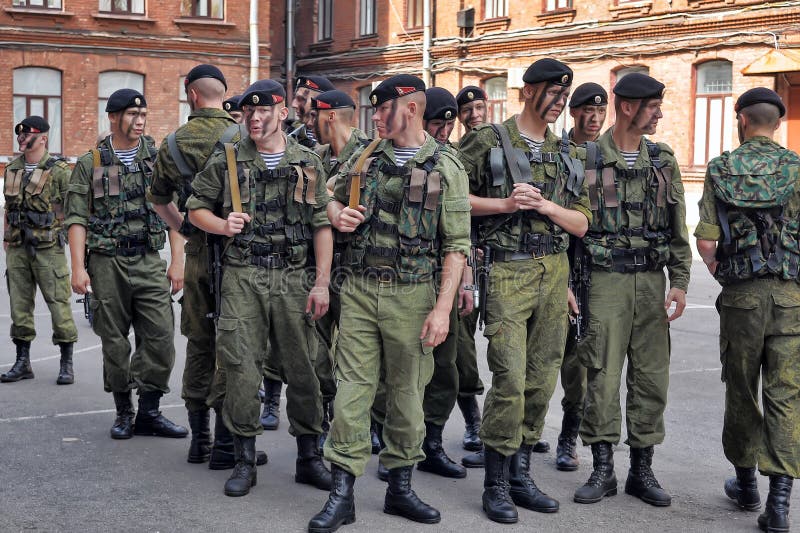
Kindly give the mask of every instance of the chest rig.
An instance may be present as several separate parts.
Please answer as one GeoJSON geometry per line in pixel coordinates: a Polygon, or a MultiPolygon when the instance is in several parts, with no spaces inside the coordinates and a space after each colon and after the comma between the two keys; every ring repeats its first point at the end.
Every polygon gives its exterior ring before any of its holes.
{"type": "Polygon", "coordinates": [[[31,256],[35,255],[35,249],[52,246],[57,241],[63,245],[63,235],[60,230],[63,219],[63,207],[61,202],[55,202],[52,197],[53,187],[51,176],[55,164],[65,165],[63,159],[50,156],[42,167],[27,173],[24,168],[13,170],[6,167],[4,187],[8,225],[4,240],[12,244],[23,245],[31,256]]]}
{"type": "Polygon", "coordinates": [[[145,192],[152,182],[152,175],[156,152],[154,145],[150,139],[145,139],[146,157],[129,165],[124,165],[114,161],[114,154],[106,143],[91,151],[93,160],[92,166],[91,209],[92,213],[88,222],[88,250],[110,255],[129,256],[143,255],[150,251],[160,250],[164,246],[166,226],[153,210],[151,205],[145,200],[145,192]]]}
{"type": "MultiPolygon", "coordinates": [[[[583,163],[570,154],[570,143],[565,131],[559,141],[557,152],[543,151],[536,153],[517,148],[512,145],[507,128],[501,124],[490,124],[498,139],[498,146],[491,148],[487,160],[487,169],[490,179],[486,183],[485,196],[493,198],[507,198],[512,194],[514,183],[528,183],[540,190],[543,197],[563,207],[569,208],[576,199],[580,197],[585,177],[583,163]],[[542,172],[533,172],[536,167],[541,167],[542,172]]],[[[480,240],[493,248],[495,261],[509,261],[536,258],[565,251],[569,243],[568,234],[550,219],[534,210],[523,210],[510,215],[495,215],[484,217],[480,223],[479,232],[480,240]]]]}
{"type": "Polygon", "coordinates": [[[622,169],[615,166],[604,166],[601,154],[588,160],[594,162],[592,167],[587,163],[586,177],[590,203],[594,219],[584,239],[587,249],[591,255],[593,266],[610,271],[628,273],[662,270],[669,258],[669,245],[672,237],[670,207],[676,203],[671,184],[673,169],[661,160],[661,146],[646,139],[647,149],[650,165],[640,169],[622,169]]]}
{"type": "MultiPolygon", "coordinates": [[[[360,189],[360,203],[366,207],[365,220],[353,233],[336,233],[337,249],[341,249],[341,264],[365,275],[376,277],[381,280],[405,283],[431,280],[436,269],[439,255],[438,222],[441,209],[442,175],[434,169],[440,156],[438,146],[434,153],[421,164],[398,166],[376,157],[367,157],[361,170],[360,189]]],[[[350,190],[349,179],[346,190],[350,190]]]]}

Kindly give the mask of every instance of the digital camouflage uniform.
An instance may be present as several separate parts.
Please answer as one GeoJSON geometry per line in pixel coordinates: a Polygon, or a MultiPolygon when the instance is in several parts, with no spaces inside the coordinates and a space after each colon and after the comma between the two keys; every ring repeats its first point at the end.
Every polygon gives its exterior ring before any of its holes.
{"type": "MultiPolygon", "coordinates": [[[[380,379],[384,377],[386,388],[384,438],[386,446],[381,452],[380,461],[388,470],[411,466],[425,458],[421,448],[424,435],[423,394],[433,372],[433,347],[426,347],[420,337],[423,323],[435,304],[434,270],[440,253],[456,252],[466,255],[469,249],[469,206],[462,166],[450,151],[440,149],[437,142],[426,133],[424,143],[415,156],[401,167],[396,167],[392,142],[384,139],[371,155],[375,158],[362,175],[361,204],[367,207],[367,220],[357,228],[341,257],[342,264],[353,269],[342,284],[340,328],[335,359],[338,389],[335,401],[335,417],[324,450],[326,458],[349,473],[360,476],[370,455],[370,411],[380,379]],[[419,186],[403,186],[419,178],[407,176],[416,168],[425,177],[425,165],[432,171],[419,186]],[[441,191],[438,197],[430,191],[431,175],[440,175],[441,191]]],[[[334,197],[345,205],[349,202],[348,165],[338,173],[334,197]]]]}
{"type": "Polygon", "coordinates": [[[478,308],[471,313],[458,319],[460,323],[458,329],[456,368],[458,372],[458,396],[468,398],[484,394],[484,386],[479,374],[475,336],[478,320],[478,308]]]}
{"type": "Polygon", "coordinates": [[[73,343],[77,341],[77,330],[73,318],[69,299],[71,292],[68,268],[63,247],[65,241],[62,229],[63,213],[63,199],[66,193],[70,170],[65,161],[51,156],[45,151],[35,170],[26,174],[24,156],[14,159],[6,165],[4,182],[6,229],[4,239],[9,245],[6,255],[6,274],[11,310],[11,339],[30,343],[36,335],[33,312],[37,285],[41,292],[51,314],[53,344],[73,343]]]}
{"type": "MultiPolygon", "coordinates": [[[[478,233],[479,241],[492,248],[494,260],[489,277],[486,306],[487,314],[484,334],[489,340],[487,359],[493,376],[492,387],[487,393],[480,435],[484,445],[504,456],[515,455],[521,444],[534,445],[541,436],[548,405],[556,383],[563,356],[566,335],[567,287],[569,268],[567,256],[568,233],[533,211],[483,217],[478,233]]],[[[461,140],[459,154],[470,180],[470,193],[483,197],[506,198],[510,196],[513,182],[507,167],[496,186],[490,166],[490,150],[500,145],[492,126],[487,124],[476,127],[461,140]]],[[[534,185],[543,191],[543,196],[560,205],[578,211],[591,220],[585,184],[576,194],[567,189],[567,175],[560,150],[560,140],[548,128],[541,151],[544,162],[532,162],[530,166],[534,185]]],[[[514,117],[503,123],[514,148],[530,154],[530,149],[521,136],[514,117]]],[[[584,151],[569,144],[569,156],[584,159],[584,151]]]]}
{"type": "MultiPolygon", "coordinates": [[[[216,356],[214,347],[215,339],[215,328],[211,316],[215,310],[214,298],[210,290],[208,247],[205,233],[190,225],[186,222],[181,230],[187,239],[183,294],[180,302],[182,307],[180,324],[181,332],[187,339],[186,358],[184,370],[182,395],[188,411],[192,412],[204,409],[206,404],[215,405],[224,397],[224,373],[215,379],[216,356]]],[[[188,167],[195,174],[202,169],[224,132],[236,124],[227,112],[220,109],[207,108],[193,111],[189,116],[188,122],[175,131],[175,142],[188,167]]],[[[155,164],[153,182],[147,198],[155,204],[164,205],[176,200],[179,212],[186,213],[186,201],[191,193],[190,183],[182,175],[169,150],[166,138],[161,144],[155,164]]],[[[238,140],[238,134],[231,140],[238,140]]]]}
{"type": "Polygon", "coordinates": [[[709,162],[700,207],[700,219],[694,235],[699,239],[717,241],[720,265],[715,276],[723,287],[716,304],[720,315],[720,347],[722,366],[722,379],[726,386],[725,413],[722,439],[725,456],[737,469],[757,467],[764,475],[800,478],[800,313],[800,287],[798,281],[800,254],[797,245],[800,235],[800,156],[765,137],[755,137],[745,141],[731,153],[726,152],[709,162]],[[761,379],[763,415],[759,407],[759,375],[761,379]],[[755,228],[758,223],[767,229],[762,233],[755,228]]]}
{"type": "Polygon", "coordinates": [[[633,448],[646,448],[662,442],[664,437],[663,413],[666,405],[669,376],[670,341],[667,314],[664,305],[666,286],[663,268],[667,267],[671,287],[688,290],[691,254],[685,220],[684,191],[678,166],[671,149],[663,143],[651,144],[658,153],[660,172],[655,174],[646,139],[642,137],[637,162],[630,170],[612,137],[613,127],[601,135],[597,142],[604,168],[596,170],[596,178],[586,171],[594,218],[583,241],[591,258],[592,270],[589,297],[590,320],[586,336],[578,345],[578,358],[588,370],[588,386],[580,435],[585,444],[619,442],[621,429],[620,384],[623,367],[628,359],[626,415],[628,436],[626,443],[633,448]]]}
{"type": "MultiPolygon", "coordinates": [[[[222,413],[225,423],[234,435],[251,438],[263,432],[259,417],[259,400],[258,391],[269,342],[280,359],[276,362],[287,383],[287,411],[292,433],[297,436],[321,434],[322,407],[319,383],[314,371],[317,343],[314,321],[305,314],[307,296],[314,279],[305,268],[314,230],[329,225],[326,212],[328,197],[325,187],[325,175],[320,159],[288,137],[284,155],[276,169],[268,171],[251,138],[247,137],[237,145],[236,156],[243,208],[253,219],[236,238],[226,238],[223,261],[222,304],[217,326],[217,344],[218,364],[227,374],[226,395],[222,413]],[[305,178],[298,179],[298,168],[304,169],[305,178]],[[315,174],[316,178],[311,184],[306,173],[315,174]]],[[[232,210],[225,151],[217,151],[192,183],[193,194],[187,202],[187,209],[209,209],[225,219],[232,210]]]]}
{"type": "Polygon", "coordinates": [[[142,136],[134,163],[128,167],[123,166],[114,152],[109,135],[98,147],[99,165],[95,169],[92,151],[80,157],[71,175],[68,190],[65,225],[80,224],[87,229],[87,260],[93,295],[91,302],[94,313],[93,330],[102,339],[104,387],[107,392],[120,393],[137,387],[140,392],[169,393],[168,382],[174,362],[174,323],[169,282],[166,276],[166,263],[157,253],[164,247],[166,227],[145,199],[146,188],[150,185],[156,150],[150,137],[142,136]],[[137,344],[132,354],[128,335],[132,325],[137,344]]]}

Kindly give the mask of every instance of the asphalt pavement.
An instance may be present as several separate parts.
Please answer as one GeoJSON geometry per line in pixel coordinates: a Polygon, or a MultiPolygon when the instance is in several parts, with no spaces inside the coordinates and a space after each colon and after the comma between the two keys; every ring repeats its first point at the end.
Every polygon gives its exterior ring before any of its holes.
{"type": "MultiPolygon", "coordinates": [[[[108,432],[115,415],[111,395],[103,392],[100,342],[84,318],[81,304],[72,303],[79,334],[75,352],[76,384],[57,387],[58,348],[51,344],[49,314],[40,296],[36,304],[37,337],[31,349],[35,379],[0,385],[0,531],[68,531],[173,532],[238,531],[300,532],[325,502],[327,493],[294,482],[295,443],[289,434],[283,397],[281,427],[258,437],[257,446],[269,454],[269,464],[258,469],[258,483],[247,497],[228,498],[221,491],[229,473],[185,462],[189,441],[137,436],[127,441],[110,440],[108,432]]],[[[628,448],[622,443],[614,453],[621,493],[590,506],[572,502],[573,491],[585,482],[591,470],[591,455],[588,447],[580,447],[580,470],[568,473],[555,470],[555,443],[561,424],[561,388],[557,387],[546,421],[544,438],[552,443],[553,452],[533,455],[532,472],[539,487],[562,502],[559,513],[545,515],[521,509],[519,524],[504,526],[488,521],[481,510],[483,470],[471,470],[465,480],[451,480],[415,471],[412,485],[421,497],[442,511],[442,523],[428,527],[382,513],[385,485],[374,476],[378,461],[374,455],[356,486],[356,523],[339,530],[345,532],[511,532],[515,531],[626,532],[698,531],[755,532],[757,514],[739,510],[722,492],[723,480],[734,472],[722,454],[721,437],[724,392],[718,350],[718,316],[713,304],[719,288],[701,264],[694,262],[686,315],[673,323],[670,398],[666,414],[666,441],[655,449],[654,470],[661,484],[674,496],[671,508],[654,508],[622,492],[628,466],[628,448]]],[[[162,399],[163,412],[177,423],[188,424],[180,393],[186,341],[176,330],[177,360],[170,384],[171,392],[162,399]]],[[[445,430],[445,451],[457,461],[465,454],[460,445],[464,421],[456,408],[445,430]]],[[[14,361],[14,346],[8,338],[0,342],[0,371],[6,371],[14,361]]],[[[7,290],[0,291],[0,329],[7,331],[10,324],[7,290]]],[[[477,336],[482,374],[487,388],[491,382],[485,359],[486,340],[479,331],[477,336]]],[[[791,517],[797,528],[800,524],[796,495],[791,517]]],[[[766,500],[767,478],[759,478],[762,500],[766,500]]]]}

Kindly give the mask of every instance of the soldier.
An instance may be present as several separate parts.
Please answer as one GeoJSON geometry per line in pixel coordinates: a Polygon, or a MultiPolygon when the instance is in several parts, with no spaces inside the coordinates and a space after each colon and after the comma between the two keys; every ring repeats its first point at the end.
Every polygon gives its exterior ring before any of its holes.
{"type": "Polygon", "coordinates": [[[117,416],[110,433],[112,439],[129,439],[135,434],[184,438],[189,430],[173,423],[159,412],[160,397],[169,391],[168,382],[174,362],[174,321],[170,291],[174,294],[183,287],[183,237],[176,231],[170,231],[171,261],[168,271],[158,252],[165,244],[165,225],[145,199],[145,192],[151,181],[156,152],[152,138],[144,135],[148,106],[142,93],[131,89],[119,89],[110,96],[105,109],[109,118],[111,133],[99,146],[79,158],[70,178],[68,189],[65,224],[68,228],[72,266],[72,290],[78,294],[91,293],[94,312],[93,330],[102,339],[104,390],[113,393],[117,416]],[[135,420],[130,391],[138,388],[139,408],[135,420]],[[128,335],[132,325],[136,339],[136,346],[132,354],[128,335]]]}
{"type": "Polygon", "coordinates": [[[624,491],[656,506],[670,506],[672,498],[660,486],[651,469],[654,446],[664,439],[663,414],[667,397],[670,352],[669,323],[682,315],[689,280],[691,253],[685,221],[685,205],[679,169],[671,148],[665,144],[652,142],[644,136],[654,134],[659,120],[665,87],[662,83],[644,74],[634,73],[623,78],[614,87],[616,123],[597,140],[602,164],[586,173],[594,219],[583,242],[591,259],[591,285],[589,291],[589,310],[592,317],[586,336],[578,345],[578,358],[587,369],[587,392],[580,434],[583,443],[591,445],[594,469],[587,483],[575,491],[574,500],[579,503],[594,503],[617,492],[617,481],[614,474],[613,447],[620,439],[621,414],[619,392],[622,369],[628,359],[626,417],[631,464],[624,491]],[[664,302],[662,296],[666,293],[665,266],[669,274],[670,288],[664,302]],[[675,309],[668,317],[668,310],[674,302],[675,309]]]}
{"type": "Polygon", "coordinates": [[[486,107],[487,95],[480,87],[470,85],[463,88],[457,93],[456,98],[458,109],[458,118],[467,133],[479,125],[487,122],[487,105],[486,107]]]}
{"type": "MultiPolygon", "coordinates": [[[[183,294],[181,301],[181,332],[187,339],[182,394],[188,414],[192,437],[187,459],[189,463],[203,463],[209,460],[209,468],[216,470],[233,468],[233,440],[222,420],[221,411],[225,388],[224,371],[215,377],[216,364],[214,315],[215,305],[209,271],[209,251],[206,234],[191,225],[185,218],[187,200],[191,192],[191,180],[203,167],[219,141],[224,143],[239,138],[239,128],[222,106],[227,85],[223,73],[213,65],[203,64],[192,68],[185,79],[185,90],[191,111],[188,122],[166,138],[162,143],[157,156],[153,174],[153,180],[147,197],[155,210],[170,227],[178,229],[187,238],[183,294]],[[215,422],[214,443],[211,448],[209,406],[213,407],[217,414],[215,422]],[[171,201],[177,196],[177,205],[171,201]]],[[[261,455],[262,464],[266,463],[266,455],[261,455]]]]}
{"type": "MultiPolygon", "coordinates": [[[[576,447],[578,433],[583,412],[584,400],[586,392],[586,369],[580,362],[576,354],[576,324],[570,324],[561,371],[561,382],[564,394],[561,404],[563,412],[561,431],[558,438],[556,468],[562,471],[576,471],[579,463],[576,447]]],[[[598,84],[589,82],[581,85],[574,92],[569,103],[569,112],[573,119],[575,126],[569,132],[570,141],[587,148],[587,143],[595,143],[605,121],[608,99],[607,92],[598,84]]],[[[588,144],[586,167],[596,168],[597,146],[588,144]]],[[[575,255],[575,246],[579,246],[578,253],[584,253],[576,239],[571,239],[569,252],[571,263],[574,267],[575,255]]],[[[575,316],[580,312],[572,294],[570,305],[575,316]]]]}
{"type": "Polygon", "coordinates": [[[486,465],[483,507],[490,520],[513,524],[518,518],[515,504],[540,512],[557,512],[560,503],[539,490],[529,475],[530,455],[541,434],[548,405],[556,383],[566,337],[567,286],[569,267],[567,256],[568,234],[583,236],[591,217],[586,189],[580,178],[582,150],[553,134],[547,125],[554,123],[564,109],[572,80],[572,71],[561,62],[548,58],[535,61],[523,75],[523,111],[500,125],[479,125],[462,139],[459,153],[469,176],[473,215],[482,216],[477,238],[492,259],[484,334],[490,340],[487,355],[493,385],[486,398],[480,436],[483,441],[486,465]]]}
{"type": "Polygon", "coordinates": [[[22,155],[9,162],[5,169],[5,189],[4,248],[6,252],[7,276],[12,321],[11,336],[16,348],[16,362],[8,372],[0,375],[0,382],[13,382],[34,377],[30,361],[30,345],[36,334],[33,314],[37,285],[50,311],[53,332],[52,341],[60,347],[61,356],[59,373],[56,382],[60,385],[74,383],[73,360],[73,346],[77,339],[77,331],[70,308],[69,272],[63,248],[65,240],[62,228],[63,216],[63,203],[69,178],[69,167],[63,159],[49,155],[47,148],[49,125],[43,117],[29,116],[16,125],[14,129],[22,155]]]}
{"type": "Polygon", "coordinates": [[[800,217],[800,156],[774,142],[773,137],[786,111],[784,104],[774,91],[759,86],[740,95],[735,105],[740,146],[732,152],[726,152],[709,162],[700,207],[700,220],[695,232],[698,250],[709,270],[723,287],[716,304],[720,314],[720,341],[723,381],[726,387],[724,424],[722,438],[725,455],[735,468],[736,477],[725,482],[725,493],[743,509],[756,512],[761,506],[755,474],[756,466],[762,475],[769,475],[769,491],[765,511],[757,519],[760,529],[770,532],[788,532],[790,495],[794,478],[800,477],[800,452],[797,435],[800,406],[800,383],[797,378],[800,352],[798,265],[800,261],[797,245],[800,235],[797,222],[800,217]],[[761,384],[764,415],[759,408],[759,376],[761,384]]]}
{"type": "Polygon", "coordinates": [[[311,128],[307,127],[307,120],[306,115],[311,109],[311,99],[321,93],[326,91],[335,90],[333,84],[326,78],[322,76],[302,76],[297,78],[296,86],[291,104],[296,116],[295,120],[290,125],[288,130],[290,135],[296,138],[300,144],[309,148],[313,148],[317,143],[316,139],[311,128]]]}
{"type": "Polygon", "coordinates": [[[353,488],[356,477],[362,475],[370,453],[369,412],[382,373],[386,387],[386,416],[383,434],[386,445],[379,458],[389,471],[383,512],[423,523],[439,523],[440,512],[421,501],[410,487],[413,465],[424,458],[421,448],[424,435],[423,392],[433,370],[432,350],[447,336],[448,319],[468,247],[469,211],[463,169],[455,157],[424,132],[422,124],[425,107],[424,83],[412,75],[396,75],[380,83],[369,96],[375,110],[373,120],[380,138],[349,162],[337,175],[334,200],[329,207],[330,220],[341,233],[349,235],[341,262],[352,270],[345,278],[341,293],[341,324],[336,356],[338,389],[334,407],[335,414],[324,452],[331,462],[334,480],[330,495],[323,509],[309,521],[309,532],[330,532],[355,520],[353,488]],[[443,258],[440,289],[437,297],[432,279],[441,254],[443,258]]]}
{"type": "Polygon", "coordinates": [[[239,103],[242,95],[234,95],[223,101],[223,108],[234,120],[238,124],[243,124],[244,120],[243,113],[239,103]]]}
{"type": "Polygon", "coordinates": [[[275,362],[286,379],[290,430],[297,440],[296,482],[309,484],[327,491],[330,487],[330,473],[324,466],[316,443],[321,431],[322,407],[319,383],[313,370],[317,344],[314,321],[327,313],[332,241],[326,210],[325,172],[318,157],[283,134],[281,124],[288,114],[283,86],[272,80],[261,80],[249,86],[241,100],[249,135],[236,145],[228,144],[211,156],[206,166],[192,182],[193,193],[187,202],[190,221],[203,231],[225,236],[220,314],[217,325],[218,365],[225,371],[227,379],[225,401],[222,409],[223,421],[233,435],[236,465],[224,488],[227,496],[245,496],[257,482],[255,437],[264,431],[259,419],[258,391],[268,341],[274,349],[275,362]],[[312,240],[316,267],[313,281],[305,268],[312,240]]]}

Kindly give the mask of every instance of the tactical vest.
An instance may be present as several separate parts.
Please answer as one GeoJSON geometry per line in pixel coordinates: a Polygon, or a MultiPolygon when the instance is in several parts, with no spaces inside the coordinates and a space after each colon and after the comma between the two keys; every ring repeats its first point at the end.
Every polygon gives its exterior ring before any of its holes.
{"type": "MultiPolygon", "coordinates": [[[[235,236],[227,253],[240,262],[266,268],[282,268],[292,265],[304,265],[308,259],[309,245],[313,239],[312,217],[316,203],[316,169],[310,161],[302,160],[295,164],[268,169],[260,169],[246,166],[244,162],[237,162],[237,173],[243,210],[251,215],[251,222],[246,225],[243,232],[235,236]]],[[[226,169],[223,210],[225,216],[233,210],[229,173],[226,169]]]]}
{"type": "Polygon", "coordinates": [[[145,192],[151,184],[156,152],[152,139],[143,137],[147,153],[145,159],[134,161],[129,167],[114,161],[114,155],[107,143],[103,143],[97,148],[92,150],[93,166],[91,194],[91,215],[88,222],[88,249],[93,252],[98,252],[109,255],[134,256],[162,249],[165,242],[165,225],[145,198],[145,192]]]}
{"type": "MultiPolygon", "coordinates": [[[[337,249],[342,248],[341,265],[368,276],[375,276],[382,280],[406,283],[431,280],[437,267],[439,255],[438,222],[441,211],[442,175],[434,169],[440,155],[438,146],[433,155],[419,166],[399,166],[371,157],[366,160],[361,173],[360,204],[366,207],[365,220],[353,233],[336,233],[337,249]]],[[[349,178],[346,189],[350,190],[349,178]]]]}
{"type": "MultiPolygon", "coordinates": [[[[486,174],[491,177],[486,182],[484,196],[491,198],[507,198],[511,196],[514,183],[529,183],[541,191],[542,197],[568,209],[581,194],[584,180],[583,163],[570,155],[570,143],[565,133],[560,140],[558,152],[528,152],[512,146],[506,127],[501,124],[491,124],[498,138],[498,146],[491,148],[486,163],[486,174]],[[543,166],[545,176],[543,181],[533,181],[533,165],[543,166]]],[[[568,248],[569,236],[563,229],[547,217],[534,210],[523,210],[510,215],[501,214],[482,217],[478,232],[480,241],[489,245],[494,251],[494,259],[500,261],[525,259],[563,252],[568,248]]]]}
{"type": "Polygon", "coordinates": [[[627,273],[662,270],[669,258],[669,246],[672,238],[670,210],[669,206],[677,203],[672,194],[672,168],[659,158],[662,150],[658,144],[645,140],[651,165],[638,169],[621,169],[617,167],[603,166],[602,155],[597,157],[594,169],[587,165],[586,176],[593,221],[583,241],[592,258],[593,266],[603,270],[627,273]],[[629,189],[644,191],[644,201],[632,202],[620,197],[623,181],[629,189]],[[629,247],[624,243],[617,243],[621,236],[642,238],[647,244],[642,247],[629,247]],[[629,222],[641,218],[643,224],[632,228],[629,222]]]}
{"type": "Polygon", "coordinates": [[[30,246],[34,249],[50,247],[56,242],[63,244],[63,235],[61,231],[61,223],[63,219],[63,204],[52,201],[52,168],[59,163],[65,166],[64,159],[51,156],[46,161],[43,168],[37,168],[27,174],[24,168],[16,170],[5,168],[4,187],[8,225],[4,240],[10,244],[30,246]]]}
{"type": "Polygon", "coordinates": [[[720,263],[714,277],[724,285],[760,277],[771,276],[786,280],[798,280],[800,268],[800,203],[798,199],[798,175],[796,170],[800,163],[800,157],[792,151],[781,149],[769,154],[763,154],[757,159],[731,158],[727,151],[720,156],[720,165],[724,173],[712,176],[717,212],[723,238],[717,250],[717,258],[720,263]]]}

